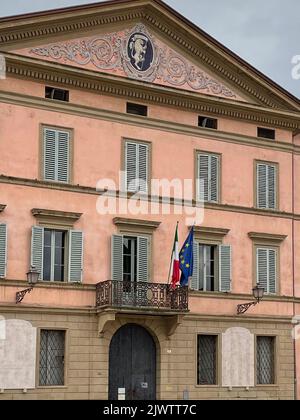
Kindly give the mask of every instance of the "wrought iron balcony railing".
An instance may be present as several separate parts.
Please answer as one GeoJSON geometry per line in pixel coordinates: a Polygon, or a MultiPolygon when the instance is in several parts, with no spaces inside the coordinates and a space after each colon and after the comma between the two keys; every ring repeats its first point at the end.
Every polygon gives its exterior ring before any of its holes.
{"type": "Polygon", "coordinates": [[[106,281],[97,284],[96,291],[96,307],[133,308],[142,308],[167,310],[178,311],[188,311],[188,287],[179,287],[174,290],[170,285],[157,283],[131,282],[128,283],[120,281],[106,281]]]}

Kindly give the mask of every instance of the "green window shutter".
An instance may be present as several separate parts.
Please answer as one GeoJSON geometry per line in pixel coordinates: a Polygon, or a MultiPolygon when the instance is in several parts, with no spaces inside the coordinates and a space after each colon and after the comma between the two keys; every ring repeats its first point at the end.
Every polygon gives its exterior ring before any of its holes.
{"type": "Polygon", "coordinates": [[[44,128],[44,179],[48,181],[65,182],[65,183],[69,182],[69,178],[70,176],[69,172],[70,162],[70,133],[67,131],[57,130],[49,128],[44,128]]]}
{"type": "Polygon", "coordinates": [[[137,240],[137,281],[144,282],[148,282],[149,280],[149,239],[146,237],[138,237],[137,240]]]}
{"type": "Polygon", "coordinates": [[[69,233],[69,282],[82,282],[83,264],[83,231],[71,230],[69,233]]]}
{"type": "Polygon", "coordinates": [[[220,245],[219,248],[219,283],[220,291],[223,292],[230,292],[231,290],[232,272],[231,263],[232,249],[230,245],[220,245]]]}
{"type": "Polygon", "coordinates": [[[147,193],[148,191],[148,182],[149,176],[148,172],[149,160],[149,146],[145,144],[139,144],[138,147],[138,169],[139,187],[139,191],[142,192],[147,193]]]}
{"type": "Polygon", "coordinates": [[[112,237],[111,254],[111,266],[112,280],[117,281],[123,281],[123,236],[121,235],[113,235],[112,237]]]}
{"type": "Polygon", "coordinates": [[[44,172],[44,180],[49,181],[55,181],[56,179],[56,159],[57,161],[56,154],[56,130],[45,128],[44,131],[44,172]]]}
{"type": "Polygon", "coordinates": [[[209,201],[218,203],[219,191],[219,157],[211,155],[209,158],[210,158],[210,169],[209,173],[210,179],[210,190],[209,201]]]}
{"type": "Polygon", "coordinates": [[[190,287],[193,290],[199,290],[199,260],[200,246],[198,242],[194,241],[193,248],[193,275],[191,280],[190,287]]]}
{"type": "Polygon", "coordinates": [[[200,201],[207,202],[209,201],[209,155],[199,154],[198,157],[198,198],[200,201]]]}
{"type": "Polygon", "coordinates": [[[277,290],[277,252],[273,249],[269,249],[269,293],[272,294],[276,294],[277,290]]]}
{"type": "Polygon", "coordinates": [[[4,278],[6,277],[7,257],[7,225],[1,223],[0,226],[0,278],[4,278]]]}
{"type": "Polygon", "coordinates": [[[36,268],[36,269],[40,274],[40,279],[43,279],[43,263],[44,241],[44,228],[39,226],[33,226],[32,229],[31,250],[31,266],[36,268]]]}
{"type": "Polygon", "coordinates": [[[69,160],[70,150],[70,136],[69,132],[63,131],[58,131],[57,134],[58,138],[57,139],[58,144],[57,147],[58,148],[57,157],[58,161],[57,162],[57,181],[62,182],[68,183],[69,181],[69,170],[70,164],[69,160]]]}
{"type": "Polygon", "coordinates": [[[277,203],[276,190],[277,192],[277,171],[276,166],[272,165],[264,164],[257,164],[257,204],[258,208],[265,209],[276,209],[277,203]]]}
{"type": "Polygon", "coordinates": [[[268,208],[271,209],[276,209],[277,204],[276,189],[277,191],[276,174],[276,167],[271,165],[268,165],[267,170],[268,191],[268,208]]]}
{"type": "Polygon", "coordinates": [[[262,248],[257,248],[257,281],[265,290],[265,294],[275,294],[277,290],[277,254],[276,250],[272,249],[262,248]]]}
{"type": "Polygon", "coordinates": [[[126,190],[130,192],[137,192],[138,169],[138,145],[139,144],[135,143],[126,142],[125,147],[125,161],[126,183],[126,190]]]}

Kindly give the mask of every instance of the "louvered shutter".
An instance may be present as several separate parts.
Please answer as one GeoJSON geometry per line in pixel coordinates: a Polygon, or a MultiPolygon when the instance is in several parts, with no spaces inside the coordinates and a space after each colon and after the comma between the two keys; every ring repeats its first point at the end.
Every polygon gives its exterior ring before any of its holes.
{"type": "Polygon", "coordinates": [[[56,179],[56,162],[57,158],[56,147],[56,130],[45,128],[44,131],[44,180],[51,181],[55,181],[56,179]]]}
{"type": "Polygon", "coordinates": [[[137,264],[137,281],[144,282],[148,282],[149,280],[149,239],[145,237],[138,237],[137,240],[137,257],[138,255],[137,264]]]}
{"type": "Polygon", "coordinates": [[[277,254],[275,250],[271,249],[269,249],[269,264],[268,262],[269,268],[269,293],[272,294],[276,294],[277,284],[277,254]]]}
{"type": "Polygon", "coordinates": [[[232,275],[231,271],[231,257],[232,253],[231,246],[229,245],[220,245],[219,248],[219,273],[220,291],[223,292],[230,292],[231,290],[231,279],[232,275]]]}
{"type": "Polygon", "coordinates": [[[117,281],[123,281],[123,236],[119,235],[114,235],[112,236],[111,257],[111,264],[112,280],[117,281]]]}
{"type": "Polygon", "coordinates": [[[44,240],[44,228],[42,227],[37,226],[33,226],[32,229],[31,251],[31,266],[35,268],[40,274],[40,279],[43,279],[43,262],[44,240]]]}
{"type": "Polygon", "coordinates": [[[137,160],[138,156],[138,146],[136,143],[132,143],[126,142],[125,153],[126,156],[125,161],[126,183],[126,185],[127,191],[131,192],[135,192],[137,191],[137,187],[138,171],[137,172],[138,162],[137,160]]]}
{"type": "Polygon", "coordinates": [[[70,140],[70,136],[69,132],[62,131],[58,131],[57,134],[57,150],[58,148],[57,155],[57,181],[62,182],[68,183],[69,181],[69,160],[70,140]]]}
{"type": "Polygon", "coordinates": [[[219,158],[216,156],[210,156],[210,188],[209,201],[214,202],[218,202],[218,194],[219,174],[219,158]]]}
{"type": "Polygon", "coordinates": [[[193,248],[193,273],[191,281],[190,288],[193,290],[199,290],[199,249],[200,247],[198,242],[194,241],[193,248]]]}
{"type": "Polygon", "coordinates": [[[259,208],[266,209],[267,207],[267,165],[263,164],[258,164],[257,167],[257,203],[259,208]]]}
{"type": "Polygon", "coordinates": [[[83,266],[83,231],[71,230],[69,233],[69,282],[82,282],[83,266]]]}
{"type": "Polygon", "coordinates": [[[276,167],[274,166],[269,165],[267,168],[267,172],[268,192],[268,208],[271,209],[276,209],[276,188],[277,190],[276,181],[276,167]]]}
{"type": "Polygon", "coordinates": [[[139,187],[139,191],[142,192],[147,193],[148,191],[148,180],[149,150],[149,146],[145,144],[138,144],[138,169],[139,187]]]}
{"type": "Polygon", "coordinates": [[[263,287],[265,291],[265,293],[268,293],[268,249],[258,248],[257,251],[257,283],[259,283],[261,287],[263,287]]]}
{"type": "Polygon", "coordinates": [[[199,154],[198,157],[198,198],[200,201],[207,202],[209,201],[209,155],[199,154]]]}
{"type": "Polygon", "coordinates": [[[5,224],[0,224],[0,278],[4,278],[6,277],[7,257],[7,225],[5,224]]]}

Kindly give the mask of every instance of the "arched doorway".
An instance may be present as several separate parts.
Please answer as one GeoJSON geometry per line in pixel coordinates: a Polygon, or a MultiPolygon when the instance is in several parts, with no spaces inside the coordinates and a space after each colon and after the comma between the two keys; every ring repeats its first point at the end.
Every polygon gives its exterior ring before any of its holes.
{"type": "Polygon", "coordinates": [[[112,338],[110,346],[109,357],[109,399],[117,401],[119,388],[125,388],[126,400],[156,400],[156,346],[152,337],[147,330],[140,326],[135,324],[127,324],[119,329],[112,338]]]}

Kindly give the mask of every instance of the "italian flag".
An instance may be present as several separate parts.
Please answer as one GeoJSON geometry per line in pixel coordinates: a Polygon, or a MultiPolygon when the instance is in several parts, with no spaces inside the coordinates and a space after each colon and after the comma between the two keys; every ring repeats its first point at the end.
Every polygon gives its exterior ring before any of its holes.
{"type": "Polygon", "coordinates": [[[179,256],[179,252],[178,233],[178,226],[177,224],[175,235],[173,250],[172,257],[172,286],[174,290],[180,281],[180,271],[179,256]]]}

